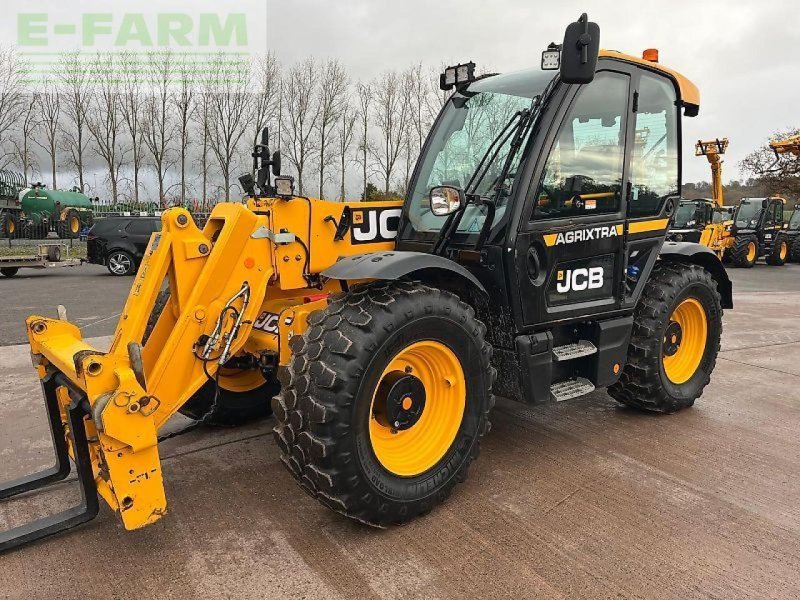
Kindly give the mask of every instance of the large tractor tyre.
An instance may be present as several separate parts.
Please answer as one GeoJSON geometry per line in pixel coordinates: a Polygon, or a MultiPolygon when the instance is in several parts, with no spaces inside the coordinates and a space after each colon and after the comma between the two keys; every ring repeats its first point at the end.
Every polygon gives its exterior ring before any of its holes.
{"type": "Polygon", "coordinates": [[[409,282],[382,282],[358,287],[335,297],[326,309],[311,314],[306,332],[289,342],[293,354],[290,364],[278,374],[284,389],[272,402],[278,423],[274,431],[282,461],[304,490],[328,507],[362,523],[381,527],[404,522],[428,512],[447,498],[456,484],[466,478],[468,466],[478,455],[481,437],[489,430],[488,414],[495,402],[491,390],[496,372],[490,365],[492,348],[485,340],[486,327],[476,319],[472,308],[448,292],[409,282]]]}
{"type": "Polygon", "coordinates": [[[18,220],[15,214],[10,212],[4,212],[0,217],[0,236],[10,239],[16,239],[20,233],[18,220]]]}
{"type": "Polygon", "coordinates": [[[10,278],[10,277],[14,277],[18,273],[19,269],[18,267],[6,267],[4,268],[0,268],[0,273],[2,276],[10,278]]]}
{"type": "Polygon", "coordinates": [[[790,257],[789,259],[791,262],[800,263],[800,235],[796,235],[790,245],[790,257]]]}
{"type": "MultiPolygon", "coordinates": [[[[208,381],[178,410],[183,415],[211,426],[232,427],[272,415],[271,400],[280,390],[280,384],[274,379],[265,379],[259,372],[223,369],[220,374],[219,382],[220,386],[218,395],[216,395],[216,382],[208,381]]],[[[163,289],[157,296],[143,335],[142,342],[145,345],[169,300],[171,290],[163,289]]]]}
{"type": "Polygon", "coordinates": [[[126,251],[122,250],[113,250],[107,255],[106,264],[109,273],[115,276],[125,276],[134,275],[136,271],[136,265],[134,257],[126,251]]]}
{"type": "MultiPolygon", "coordinates": [[[[178,410],[183,415],[208,425],[220,427],[232,427],[270,416],[272,412],[271,407],[271,400],[280,390],[280,384],[274,380],[265,380],[260,373],[253,371],[243,372],[221,377],[219,392],[215,402],[216,386],[215,381],[208,381],[178,410]],[[257,378],[261,384],[250,390],[236,391],[224,388],[226,381],[237,382],[229,385],[233,387],[243,382],[247,388],[246,380],[252,381],[257,378]]],[[[227,374],[230,370],[223,369],[227,374]]]]}
{"type": "Polygon", "coordinates": [[[768,265],[775,266],[783,266],[787,261],[789,253],[789,244],[786,236],[780,235],[782,236],[777,236],[773,244],[771,251],[765,260],[768,265]]]}
{"type": "Polygon", "coordinates": [[[618,382],[608,389],[609,394],[622,404],[650,412],[671,413],[693,405],[709,382],[719,352],[722,329],[722,306],[716,283],[709,272],[697,265],[663,262],[657,264],[636,307],[627,363],[618,382]]]}
{"type": "Polygon", "coordinates": [[[65,213],[63,219],[57,223],[57,233],[59,238],[64,239],[75,239],[79,238],[82,225],[80,215],[76,209],[68,209],[65,213]]]}
{"type": "Polygon", "coordinates": [[[730,252],[733,265],[737,267],[750,268],[754,266],[758,258],[758,242],[756,236],[742,236],[736,238],[735,242],[730,252]]]}

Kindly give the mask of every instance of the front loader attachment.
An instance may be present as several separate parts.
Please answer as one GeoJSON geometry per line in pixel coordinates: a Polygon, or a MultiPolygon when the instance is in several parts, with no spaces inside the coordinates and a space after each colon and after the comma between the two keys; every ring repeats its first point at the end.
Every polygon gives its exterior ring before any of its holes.
{"type": "Polygon", "coordinates": [[[108,351],[100,351],[83,341],[79,328],[64,320],[33,316],[26,320],[31,355],[42,386],[57,462],[52,468],[0,486],[0,500],[35,490],[64,479],[70,473],[70,458],[76,467],[82,503],[65,511],[0,533],[0,552],[70,528],[94,518],[98,511],[98,495],[119,515],[126,529],[136,529],[155,522],[167,511],[158,446],[158,430],[180,407],[246,345],[274,270],[271,233],[266,228],[266,219],[239,204],[225,203],[216,206],[203,230],[197,228],[186,210],[175,208],[162,214],[163,231],[153,235],[133,284],[108,351]],[[159,314],[154,311],[157,296],[169,287],[169,302],[159,314]]]}

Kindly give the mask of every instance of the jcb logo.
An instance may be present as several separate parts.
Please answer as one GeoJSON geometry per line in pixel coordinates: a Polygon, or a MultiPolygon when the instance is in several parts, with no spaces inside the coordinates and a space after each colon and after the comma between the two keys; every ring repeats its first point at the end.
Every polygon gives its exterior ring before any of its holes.
{"type": "Polygon", "coordinates": [[[401,208],[380,208],[376,209],[353,210],[351,233],[352,244],[359,244],[385,242],[393,240],[397,237],[401,208]]]}
{"type": "Polygon", "coordinates": [[[572,291],[581,291],[598,289],[603,287],[604,281],[604,271],[603,267],[592,267],[588,268],[581,268],[569,270],[562,270],[557,272],[557,284],[556,288],[558,293],[566,293],[572,291]]]}
{"type": "Polygon", "coordinates": [[[279,315],[265,311],[258,316],[253,325],[253,329],[265,332],[271,334],[278,334],[279,330],[279,315]]]}

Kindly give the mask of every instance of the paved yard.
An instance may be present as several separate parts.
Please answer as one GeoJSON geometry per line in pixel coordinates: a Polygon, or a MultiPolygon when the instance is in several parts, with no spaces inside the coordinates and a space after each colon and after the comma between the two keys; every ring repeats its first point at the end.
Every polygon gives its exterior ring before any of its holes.
{"type": "MultiPolygon", "coordinates": [[[[652,417],[621,408],[603,392],[560,404],[533,408],[501,400],[492,417],[494,425],[467,480],[444,506],[406,526],[382,531],[368,529],[337,516],[306,497],[280,465],[268,421],[235,430],[198,430],[162,444],[170,513],[157,524],[137,532],[125,532],[107,507],[87,526],[0,557],[0,597],[19,598],[509,598],[794,598],[800,586],[800,265],[777,269],[761,265],[749,271],[734,270],[736,310],[726,312],[723,348],[711,385],[694,408],[669,417],[652,417]]],[[[86,325],[86,336],[111,334],[114,320],[98,321],[121,310],[128,281],[107,277],[97,268],[0,281],[3,298],[0,338],[7,344],[22,341],[19,319],[34,311],[55,314],[55,303],[66,303],[72,318],[86,325]],[[8,291],[14,289],[25,309],[8,308],[8,291]]],[[[0,477],[6,479],[49,463],[49,453],[37,383],[24,346],[0,348],[0,477]]],[[[0,510],[0,528],[74,501],[72,485],[64,484],[52,492],[5,503],[0,510]]]]}

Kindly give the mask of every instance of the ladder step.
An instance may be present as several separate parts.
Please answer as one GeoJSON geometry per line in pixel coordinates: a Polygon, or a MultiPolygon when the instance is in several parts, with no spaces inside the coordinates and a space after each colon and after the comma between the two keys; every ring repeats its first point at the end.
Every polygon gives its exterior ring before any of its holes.
{"type": "Polygon", "coordinates": [[[590,355],[597,353],[597,348],[591,341],[585,340],[581,340],[577,342],[555,347],[552,350],[555,361],[566,361],[590,355]]]}
{"type": "Polygon", "coordinates": [[[580,377],[559,382],[553,384],[550,389],[552,397],[555,401],[560,402],[588,394],[595,390],[595,386],[588,380],[584,378],[580,377]]]}

